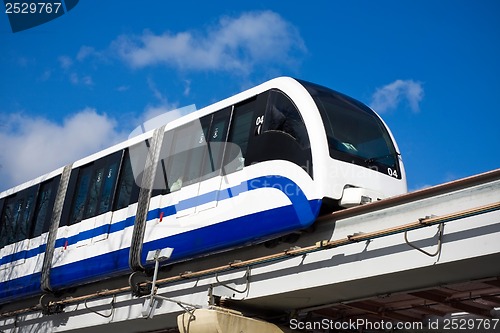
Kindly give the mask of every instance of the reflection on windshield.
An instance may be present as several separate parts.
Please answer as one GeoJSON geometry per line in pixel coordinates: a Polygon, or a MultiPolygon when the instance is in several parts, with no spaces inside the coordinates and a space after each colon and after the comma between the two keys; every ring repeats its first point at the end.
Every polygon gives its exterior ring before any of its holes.
{"type": "Polygon", "coordinates": [[[320,111],[326,131],[331,157],[360,165],[369,167],[399,178],[397,154],[391,139],[384,125],[373,111],[361,103],[349,97],[318,85],[302,82],[315,101],[320,111]]]}

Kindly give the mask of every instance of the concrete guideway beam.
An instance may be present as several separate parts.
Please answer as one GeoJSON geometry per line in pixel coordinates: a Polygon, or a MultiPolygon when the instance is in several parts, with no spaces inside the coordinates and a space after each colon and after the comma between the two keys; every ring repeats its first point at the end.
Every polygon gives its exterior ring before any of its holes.
{"type": "Polygon", "coordinates": [[[50,305],[60,306],[62,310],[50,316],[44,315],[41,306],[30,301],[17,307],[8,306],[0,309],[0,331],[7,333],[36,332],[106,333],[112,330],[126,333],[141,332],[177,332],[178,315],[187,310],[184,316],[189,329],[185,333],[195,333],[196,326],[201,323],[199,332],[274,332],[269,328],[255,328],[253,320],[233,311],[231,315],[207,312],[216,319],[211,325],[203,321],[208,300],[209,306],[222,306],[257,315],[267,310],[282,314],[298,313],[298,318],[321,311],[339,309],[343,311],[374,313],[382,319],[402,320],[419,319],[427,313],[442,316],[458,309],[483,315],[493,307],[498,307],[498,291],[488,291],[500,285],[500,242],[500,169],[488,173],[325,215],[316,221],[314,230],[305,232],[293,244],[283,243],[276,248],[255,245],[174,265],[167,271],[160,272],[155,284],[145,279],[144,284],[154,284],[154,316],[144,316],[145,298],[137,298],[131,294],[131,288],[123,278],[86,286],[73,295],[51,300],[50,305]],[[484,291],[472,298],[456,297],[431,301],[409,294],[437,290],[440,286],[458,285],[461,293],[475,291],[478,281],[483,281],[479,288],[484,291]],[[399,310],[408,308],[407,303],[395,308],[390,300],[392,295],[399,296],[405,294],[414,302],[422,300],[413,310],[399,310]],[[377,303],[376,311],[367,311],[366,304],[377,303]],[[236,330],[237,321],[241,321],[242,329],[236,330]],[[220,322],[229,322],[230,329],[225,331],[226,326],[220,322]],[[195,319],[189,314],[197,307],[195,319]],[[461,286],[471,281],[476,281],[472,286],[461,286]],[[185,309],[182,304],[194,305],[185,309]]]}

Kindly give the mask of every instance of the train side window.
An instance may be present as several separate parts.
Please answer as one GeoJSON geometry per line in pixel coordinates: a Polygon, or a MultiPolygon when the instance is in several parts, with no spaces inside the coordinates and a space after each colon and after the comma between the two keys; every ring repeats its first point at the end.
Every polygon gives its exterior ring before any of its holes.
{"type": "MultiPolygon", "coordinates": [[[[139,191],[142,185],[143,177],[147,159],[149,158],[150,146],[150,139],[146,139],[146,140],[133,145],[129,147],[126,151],[126,155],[128,155],[128,160],[130,164],[132,175],[134,179],[135,185],[133,185],[132,192],[131,202],[137,202],[138,196],[138,191],[136,194],[136,190],[139,191]]],[[[153,189],[161,188],[165,188],[163,183],[163,179],[158,179],[158,176],[153,185],[153,189]]],[[[164,134],[166,136],[168,132],[164,134]]]]}
{"type": "Polygon", "coordinates": [[[230,113],[231,108],[227,108],[212,114],[205,116],[166,133],[163,140],[159,163],[155,182],[159,184],[165,182],[168,184],[168,192],[174,191],[178,190],[184,186],[192,184],[213,176],[213,172],[220,170],[224,149],[226,139],[230,113]]]}
{"type": "Polygon", "coordinates": [[[31,228],[30,221],[31,214],[33,209],[34,201],[34,193],[29,193],[23,198],[20,209],[17,229],[17,233],[15,241],[20,241],[29,238],[29,232],[31,228]]]}
{"type": "Polygon", "coordinates": [[[15,195],[5,199],[4,205],[0,222],[1,223],[0,244],[0,248],[1,248],[14,242],[14,239],[17,227],[17,217],[18,213],[16,210],[16,199],[15,195]]]}
{"type": "Polygon", "coordinates": [[[99,196],[104,180],[104,172],[105,172],[104,168],[99,168],[96,170],[94,170],[90,183],[90,187],[89,189],[86,207],[84,218],[88,218],[96,215],[99,196]]]}
{"type": "Polygon", "coordinates": [[[198,181],[208,178],[207,176],[212,172],[210,160],[210,154],[208,144],[210,132],[209,132],[213,117],[213,114],[210,114],[200,118],[200,125],[201,127],[197,135],[197,142],[199,151],[196,156],[199,160],[200,168],[199,177],[195,180],[198,181]]]}
{"type": "Polygon", "coordinates": [[[114,209],[117,210],[126,207],[132,203],[138,201],[139,186],[137,186],[134,176],[130,153],[129,149],[127,149],[124,156],[120,172],[120,176],[119,181],[117,187],[117,191],[115,205],[114,209]]]}
{"type": "Polygon", "coordinates": [[[5,199],[4,205],[0,222],[2,226],[0,237],[0,248],[29,238],[29,234],[31,227],[31,218],[33,211],[34,202],[37,185],[10,196],[5,199]]]}
{"type": "Polygon", "coordinates": [[[37,202],[36,204],[33,222],[33,228],[31,234],[32,238],[40,236],[43,233],[48,232],[50,225],[51,218],[52,214],[52,210],[55,200],[59,183],[60,178],[59,176],[41,184],[39,192],[37,196],[37,202]]]}
{"type": "Polygon", "coordinates": [[[172,146],[170,151],[163,160],[166,166],[168,185],[171,192],[179,190],[183,186],[193,183],[200,177],[203,154],[203,142],[199,142],[202,135],[202,131],[199,120],[197,120],[177,128],[173,131],[172,146]]]}
{"type": "Polygon", "coordinates": [[[245,165],[245,159],[252,128],[253,120],[253,116],[256,106],[256,96],[239,104],[234,107],[232,119],[229,132],[228,141],[224,162],[224,169],[225,173],[230,173],[242,169],[245,165]]]}
{"type": "MultiPolygon", "coordinates": [[[[167,167],[170,151],[172,146],[173,138],[174,131],[170,130],[165,132],[163,138],[158,163],[156,167],[156,173],[154,182],[152,190],[152,197],[159,195],[169,194],[169,188],[168,183],[169,179],[167,177],[167,167]]],[[[140,183],[137,184],[140,185],[140,183]]]]}
{"type": "Polygon", "coordinates": [[[4,239],[3,233],[5,228],[3,224],[3,214],[4,210],[3,209],[5,200],[4,198],[0,198],[0,249],[4,246],[3,237],[4,239]]]}
{"type": "Polygon", "coordinates": [[[212,177],[215,173],[219,176],[222,165],[222,160],[226,143],[229,121],[232,107],[228,107],[213,114],[213,117],[206,139],[208,146],[208,153],[205,159],[205,170],[203,175],[203,179],[212,177]]]}
{"type": "Polygon", "coordinates": [[[88,165],[84,167],[81,167],[78,171],[78,176],[75,194],[71,211],[70,219],[69,224],[74,224],[81,221],[83,218],[86,201],[88,194],[90,182],[92,171],[92,165],[88,165]]]}
{"type": "Polygon", "coordinates": [[[203,174],[205,173],[204,166],[204,159],[208,156],[206,139],[211,120],[211,115],[192,122],[190,126],[190,130],[185,134],[188,136],[192,136],[192,145],[186,153],[189,155],[187,164],[185,166],[185,185],[192,184],[198,182],[203,174]]]}
{"type": "Polygon", "coordinates": [[[104,175],[103,173],[104,180],[102,180],[101,190],[100,197],[98,204],[97,215],[107,212],[111,209],[111,207],[114,191],[115,184],[116,184],[119,167],[119,160],[115,160],[109,164],[104,168],[104,175]]]}
{"type": "Polygon", "coordinates": [[[118,168],[123,152],[119,151],[111,155],[107,156],[89,164],[79,168],[77,172],[78,176],[74,194],[69,223],[71,225],[79,222],[84,219],[90,218],[107,212],[111,209],[117,180],[118,168]]]}
{"type": "Polygon", "coordinates": [[[306,148],[310,146],[306,128],[303,120],[298,110],[292,101],[285,94],[280,91],[272,90],[269,96],[268,105],[265,117],[264,131],[269,131],[274,130],[283,132],[288,134],[294,138],[299,143],[302,148],[306,148]]]}

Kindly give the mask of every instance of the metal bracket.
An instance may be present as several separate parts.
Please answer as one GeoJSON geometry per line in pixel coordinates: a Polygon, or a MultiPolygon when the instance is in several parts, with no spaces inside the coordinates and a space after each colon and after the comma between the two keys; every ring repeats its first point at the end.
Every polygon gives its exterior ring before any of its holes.
{"type": "Polygon", "coordinates": [[[154,317],[154,311],[158,304],[158,300],[166,301],[175,303],[188,313],[190,314],[190,320],[194,320],[195,318],[193,313],[195,309],[201,308],[201,306],[196,305],[180,301],[170,298],[158,295],[156,293],[158,289],[156,285],[159,268],[160,264],[161,256],[161,251],[157,250],[154,256],[155,266],[152,283],[151,284],[151,292],[149,296],[145,301],[142,311],[143,318],[149,319],[154,317]]]}
{"type": "Polygon", "coordinates": [[[152,288],[150,283],[147,278],[147,276],[144,272],[138,271],[134,271],[136,272],[131,273],[129,277],[129,285],[131,289],[133,296],[137,297],[141,297],[150,294],[152,288]]]}
{"type": "Polygon", "coordinates": [[[431,257],[433,257],[437,255],[441,252],[442,246],[442,239],[444,231],[444,223],[440,223],[438,226],[438,247],[435,253],[430,253],[418,247],[409,241],[407,235],[408,231],[405,231],[404,235],[405,241],[409,246],[431,257]]]}
{"type": "Polygon", "coordinates": [[[94,310],[89,307],[88,307],[87,303],[89,300],[90,299],[85,299],[84,305],[86,309],[96,314],[105,318],[109,318],[113,315],[114,311],[114,306],[116,299],[116,295],[113,295],[112,301],[108,304],[111,306],[110,313],[106,315],[98,312],[99,311],[94,310]]]}
{"type": "Polygon", "coordinates": [[[247,292],[249,288],[250,280],[249,282],[250,272],[250,266],[247,266],[247,269],[244,277],[246,280],[246,286],[244,290],[239,290],[235,288],[231,287],[224,283],[219,280],[218,273],[215,274],[215,277],[218,284],[233,291],[238,293],[242,293],[242,294],[247,292]]]}
{"type": "Polygon", "coordinates": [[[40,297],[39,304],[42,310],[42,314],[47,315],[57,314],[63,312],[64,307],[65,306],[55,301],[59,299],[55,298],[52,294],[44,294],[40,297]]]}

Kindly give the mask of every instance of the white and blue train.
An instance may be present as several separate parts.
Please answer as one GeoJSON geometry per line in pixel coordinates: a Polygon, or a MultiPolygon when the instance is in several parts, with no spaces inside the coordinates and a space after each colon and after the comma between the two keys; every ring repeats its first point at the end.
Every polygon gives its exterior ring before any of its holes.
{"type": "Polygon", "coordinates": [[[147,267],[146,256],[150,251],[168,247],[174,249],[168,264],[269,240],[306,229],[312,225],[319,214],[407,192],[405,173],[399,150],[389,129],[374,111],[354,99],[319,85],[286,77],[274,79],[85,158],[24,184],[0,193],[0,305],[48,293],[58,293],[81,285],[143,270],[147,267]]]}

